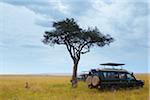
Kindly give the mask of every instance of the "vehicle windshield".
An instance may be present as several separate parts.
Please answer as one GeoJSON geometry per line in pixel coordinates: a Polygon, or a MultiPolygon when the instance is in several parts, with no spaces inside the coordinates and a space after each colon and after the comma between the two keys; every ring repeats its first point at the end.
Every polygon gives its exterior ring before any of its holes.
{"type": "Polygon", "coordinates": [[[134,80],[136,78],[132,77],[134,76],[128,73],[127,75],[127,79],[134,80]]]}
{"type": "Polygon", "coordinates": [[[121,79],[125,79],[134,80],[135,79],[133,75],[129,73],[119,73],[119,78],[121,79]]]}

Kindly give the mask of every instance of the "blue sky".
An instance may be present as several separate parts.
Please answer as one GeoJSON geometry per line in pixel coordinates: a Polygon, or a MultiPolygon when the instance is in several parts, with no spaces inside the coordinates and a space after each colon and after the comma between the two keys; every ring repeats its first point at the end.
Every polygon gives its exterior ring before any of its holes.
{"type": "Polygon", "coordinates": [[[49,47],[48,45],[44,45],[41,41],[43,37],[44,31],[52,30],[52,22],[61,20],[67,17],[70,18],[74,17],[82,28],[93,27],[97,26],[103,34],[109,34],[116,39],[110,46],[106,46],[102,48],[95,47],[91,49],[91,52],[81,56],[81,60],[79,64],[78,72],[84,71],[93,68],[100,68],[99,63],[112,62],[125,63],[126,65],[124,68],[137,73],[141,73],[148,72],[148,50],[150,47],[150,43],[148,39],[149,35],[148,27],[148,19],[149,15],[148,10],[148,1],[146,0],[88,0],[25,0],[2,0],[0,3],[0,61],[0,74],[20,74],[53,73],[72,73],[72,61],[65,47],[61,46],[49,47]]]}

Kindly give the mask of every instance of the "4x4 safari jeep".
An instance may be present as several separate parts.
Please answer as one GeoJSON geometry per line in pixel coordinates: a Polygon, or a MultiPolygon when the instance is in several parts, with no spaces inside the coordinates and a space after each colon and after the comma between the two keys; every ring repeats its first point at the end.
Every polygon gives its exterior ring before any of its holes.
{"type": "MultiPolygon", "coordinates": [[[[138,87],[143,87],[144,83],[145,82],[141,80],[137,80],[134,76],[133,73],[129,73],[127,70],[120,68],[122,69],[110,68],[104,68],[102,69],[91,69],[91,70],[88,75],[86,79],[86,82],[89,88],[93,88],[104,89],[104,88],[113,89],[124,88],[135,87],[140,88],[138,87]]],[[[108,63],[104,64],[100,64],[102,65],[115,66],[124,65],[124,64],[108,63]]]]}

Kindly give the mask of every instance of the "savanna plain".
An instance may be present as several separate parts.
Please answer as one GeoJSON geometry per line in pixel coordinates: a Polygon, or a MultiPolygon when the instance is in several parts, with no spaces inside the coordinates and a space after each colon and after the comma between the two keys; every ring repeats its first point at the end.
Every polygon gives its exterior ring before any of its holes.
{"type": "Polygon", "coordinates": [[[149,76],[150,74],[136,74],[136,78],[139,79],[144,80],[145,82],[145,84],[143,88],[137,89],[124,89],[115,91],[103,91],[95,89],[91,89],[87,88],[87,84],[81,81],[78,82],[78,87],[75,89],[71,87],[70,81],[71,77],[69,76],[44,76],[26,75],[1,75],[0,78],[0,100],[148,100],[150,99],[149,92],[149,76]],[[24,88],[26,87],[26,81],[28,84],[28,88],[24,88]]]}

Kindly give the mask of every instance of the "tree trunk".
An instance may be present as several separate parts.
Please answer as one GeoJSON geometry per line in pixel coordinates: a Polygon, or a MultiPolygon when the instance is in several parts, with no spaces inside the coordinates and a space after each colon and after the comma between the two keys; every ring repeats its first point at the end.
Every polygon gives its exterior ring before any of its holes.
{"type": "Polygon", "coordinates": [[[72,83],[72,87],[75,88],[77,87],[77,72],[78,62],[77,60],[74,64],[73,69],[73,73],[71,83],[72,83]]]}

